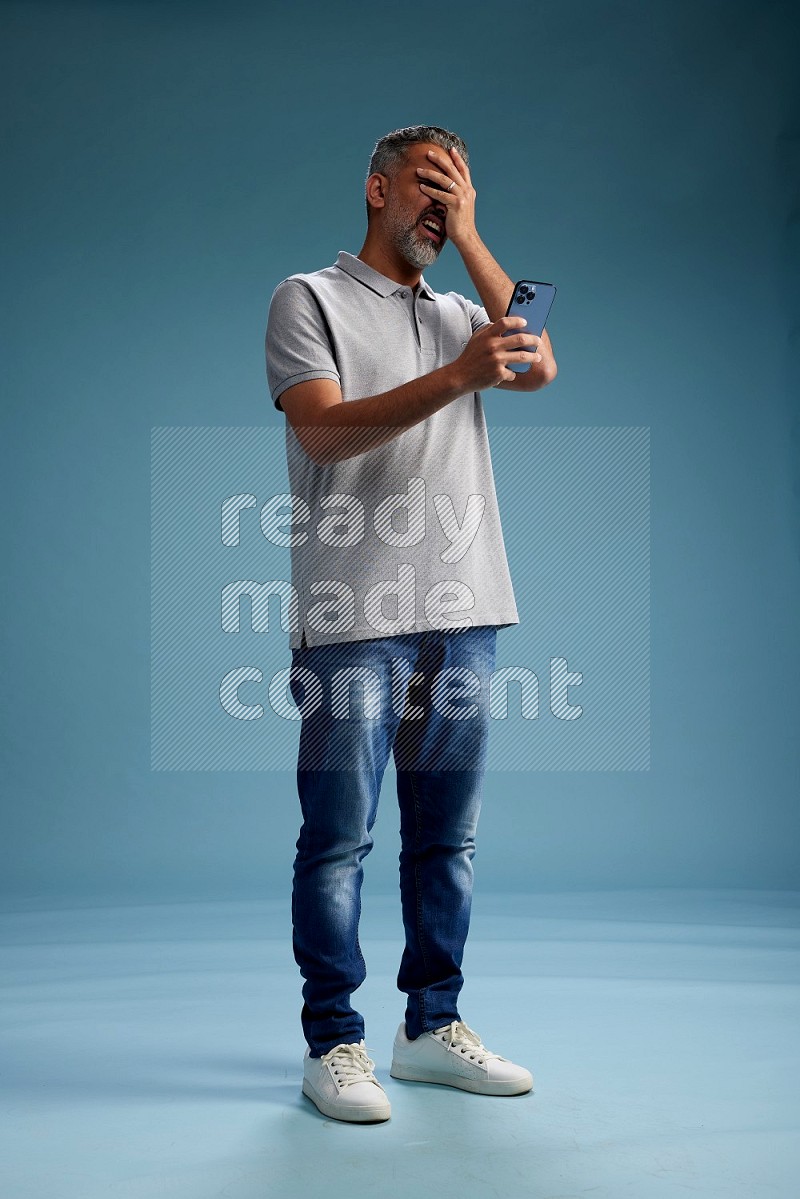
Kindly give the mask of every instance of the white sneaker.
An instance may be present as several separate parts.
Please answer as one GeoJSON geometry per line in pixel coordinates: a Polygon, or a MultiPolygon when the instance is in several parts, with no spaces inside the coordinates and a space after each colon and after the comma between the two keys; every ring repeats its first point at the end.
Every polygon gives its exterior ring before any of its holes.
{"type": "Polygon", "coordinates": [[[334,1119],[356,1122],[384,1121],[390,1118],[391,1110],[385,1091],[373,1073],[374,1063],[367,1055],[363,1038],[359,1043],[339,1044],[318,1058],[311,1057],[309,1047],[305,1052],[302,1091],[311,1099],[322,1113],[334,1119]]]}
{"type": "Polygon", "coordinates": [[[407,1037],[405,1023],[401,1023],[396,1034],[390,1076],[415,1081],[439,1083],[476,1093],[491,1095],[515,1095],[529,1092],[533,1087],[533,1077],[528,1070],[489,1050],[483,1045],[479,1036],[462,1021],[455,1020],[413,1040],[407,1037]]]}

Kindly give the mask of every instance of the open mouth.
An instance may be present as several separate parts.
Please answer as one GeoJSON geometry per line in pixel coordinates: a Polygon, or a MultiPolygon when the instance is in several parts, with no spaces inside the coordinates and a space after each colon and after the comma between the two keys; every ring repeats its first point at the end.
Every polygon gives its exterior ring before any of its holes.
{"type": "Polygon", "coordinates": [[[422,219],[420,226],[429,239],[438,245],[442,244],[444,237],[444,229],[441,221],[434,217],[429,216],[422,219]]]}

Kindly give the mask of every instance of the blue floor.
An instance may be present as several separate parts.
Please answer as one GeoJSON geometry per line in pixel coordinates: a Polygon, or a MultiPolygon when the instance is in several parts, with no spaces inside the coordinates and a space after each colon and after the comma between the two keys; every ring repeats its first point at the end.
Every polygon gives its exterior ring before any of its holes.
{"type": "Polygon", "coordinates": [[[399,897],[365,894],[361,941],[370,975],[353,1000],[366,1017],[368,1049],[393,1105],[391,1121],[358,1127],[323,1118],[300,1091],[304,1042],[299,1024],[301,979],[291,953],[290,901],[52,907],[43,900],[7,901],[2,916],[2,1021],[0,1188],[7,1199],[179,1199],[434,1195],[438,1199],[524,1195],[536,1199],[644,1199],[679,1196],[793,1199],[800,1193],[798,893],[672,891],[494,895],[476,892],[460,1013],[490,1048],[532,1069],[534,1093],[501,1099],[390,1079],[391,1044],[405,1001],[394,985],[402,944],[399,897]]]}

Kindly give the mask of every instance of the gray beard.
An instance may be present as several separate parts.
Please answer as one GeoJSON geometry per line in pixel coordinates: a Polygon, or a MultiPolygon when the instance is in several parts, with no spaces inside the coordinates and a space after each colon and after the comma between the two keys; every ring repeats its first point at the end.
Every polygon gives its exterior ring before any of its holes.
{"type": "Polygon", "coordinates": [[[437,247],[424,234],[419,231],[419,226],[415,224],[411,225],[404,223],[402,214],[400,214],[396,223],[391,226],[389,230],[394,246],[410,265],[421,270],[431,265],[437,261],[441,247],[437,247]]]}

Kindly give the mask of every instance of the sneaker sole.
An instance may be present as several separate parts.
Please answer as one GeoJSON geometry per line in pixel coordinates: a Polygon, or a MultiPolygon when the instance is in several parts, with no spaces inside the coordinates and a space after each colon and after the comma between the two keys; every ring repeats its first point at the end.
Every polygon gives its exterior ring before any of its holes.
{"type": "Polygon", "coordinates": [[[326,1099],[318,1094],[308,1079],[304,1079],[302,1085],[302,1091],[315,1105],[323,1114],[331,1118],[349,1122],[375,1122],[389,1120],[391,1113],[390,1103],[365,1106],[345,1106],[326,1099]]]}
{"type": "Polygon", "coordinates": [[[390,1071],[390,1076],[402,1080],[437,1084],[453,1087],[474,1093],[498,1096],[508,1096],[526,1093],[533,1089],[532,1075],[529,1080],[483,1080],[460,1077],[447,1078],[434,1071],[401,1064],[393,1061],[390,1071]]]}

